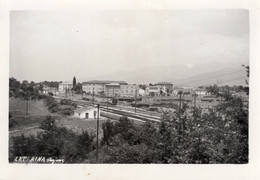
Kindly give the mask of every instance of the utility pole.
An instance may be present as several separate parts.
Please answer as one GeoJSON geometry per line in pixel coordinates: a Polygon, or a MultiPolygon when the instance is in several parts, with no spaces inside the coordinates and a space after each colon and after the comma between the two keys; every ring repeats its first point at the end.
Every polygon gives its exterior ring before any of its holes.
{"type": "Polygon", "coordinates": [[[26,104],[26,114],[28,117],[29,111],[28,113],[29,109],[29,98],[27,93],[26,104]]]}
{"type": "MultiPolygon", "coordinates": [[[[181,118],[181,110],[182,102],[181,104],[182,99],[182,95],[183,93],[181,90],[179,93],[180,97],[179,102],[179,121],[181,118]]],[[[184,133],[183,135],[184,129],[184,121],[182,119],[181,127],[182,133],[183,139],[184,137],[184,133]]]]}
{"type": "Polygon", "coordinates": [[[182,91],[180,91],[179,93],[180,97],[179,95],[180,98],[179,101],[179,112],[180,114],[181,107],[182,95],[182,91]]]}
{"type": "Polygon", "coordinates": [[[113,88],[113,99],[114,97],[114,86],[113,88]]]}
{"type": "Polygon", "coordinates": [[[113,89],[113,96],[112,101],[112,105],[114,105],[115,99],[114,95],[115,97],[114,92],[114,86],[113,89]]]}
{"type": "Polygon", "coordinates": [[[94,104],[94,89],[93,87],[92,96],[92,104],[94,104]]]}
{"type": "Polygon", "coordinates": [[[99,148],[98,150],[99,146],[99,142],[98,144],[99,140],[98,138],[99,136],[99,104],[97,104],[98,111],[97,122],[97,136],[96,147],[97,145],[96,150],[96,162],[98,162],[98,152],[99,148]]]}
{"type": "Polygon", "coordinates": [[[196,107],[196,99],[197,95],[195,91],[194,96],[194,110],[196,107]]]}
{"type": "Polygon", "coordinates": [[[108,88],[107,90],[107,113],[108,111],[108,88]]]}
{"type": "Polygon", "coordinates": [[[196,96],[197,98],[196,90],[194,94],[193,93],[194,97],[194,108],[193,115],[195,119],[196,113],[195,115],[196,109],[196,96]]]}
{"type": "Polygon", "coordinates": [[[136,104],[137,92],[137,87],[135,90],[135,114],[136,112],[136,104]]]}

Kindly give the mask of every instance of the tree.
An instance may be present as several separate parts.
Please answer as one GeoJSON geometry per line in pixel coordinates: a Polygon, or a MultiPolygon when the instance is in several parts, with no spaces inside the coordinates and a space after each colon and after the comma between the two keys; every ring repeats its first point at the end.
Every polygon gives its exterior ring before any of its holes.
{"type": "Polygon", "coordinates": [[[109,145],[110,143],[111,137],[115,135],[114,129],[115,127],[114,123],[113,123],[109,120],[106,121],[106,122],[102,124],[103,136],[102,143],[107,144],[105,145],[109,145]]]}
{"type": "Polygon", "coordinates": [[[73,80],[73,91],[76,86],[76,79],[74,75],[73,80]]]}
{"type": "Polygon", "coordinates": [[[78,94],[82,93],[82,84],[81,83],[77,83],[75,87],[72,89],[77,92],[75,93],[78,94]]]}
{"type": "Polygon", "coordinates": [[[140,88],[144,90],[148,87],[147,86],[146,84],[140,84],[139,87],[140,88]]]}
{"type": "MultiPolygon", "coordinates": [[[[247,74],[247,78],[249,78],[245,80],[247,85],[249,85],[249,79],[250,71],[250,67],[248,66],[242,65],[246,70],[247,74]]],[[[245,87],[245,91],[247,94],[248,96],[249,94],[249,87],[245,87]]]]}
{"type": "Polygon", "coordinates": [[[155,95],[155,93],[153,92],[151,92],[148,94],[152,97],[156,96],[155,95]]]}
{"type": "Polygon", "coordinates": [[[218,96],[219,94],[220,89],[219,88],[217,85],[212,85],[214,86],[210,86],[206,87],[206,91],[212,95],[214,95],[218,96]]]}
{"type": "MultiPolygon", "coordinates": [[[[248,79],[249,78],[250,70],[249,66],[241,65],[246,69],[247,75],[248,79]]],[[[248,80],[246,80],[246,84],[249,84],[248,80]]]]}
{"type": "Polygon", "coordinates": [[[163,92],[160,88],[160,94],[162,97],[163,93],[163,92]]]}

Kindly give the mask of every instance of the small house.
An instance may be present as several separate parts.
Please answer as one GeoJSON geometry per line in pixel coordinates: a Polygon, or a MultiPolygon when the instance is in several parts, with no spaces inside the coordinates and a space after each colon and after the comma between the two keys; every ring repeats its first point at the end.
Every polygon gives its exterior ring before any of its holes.
{"type": "MultiPolygon", "coordinates": [[[[74,116],[82,119],[96,119],[98,116],[97,111],[98,113],[97,108],[93,107],[81,107],[83,108],[78,108],[74,110],[74,116]]],[[[100,116],[100,110],[99,112],[99,118],[100,116]]]]}

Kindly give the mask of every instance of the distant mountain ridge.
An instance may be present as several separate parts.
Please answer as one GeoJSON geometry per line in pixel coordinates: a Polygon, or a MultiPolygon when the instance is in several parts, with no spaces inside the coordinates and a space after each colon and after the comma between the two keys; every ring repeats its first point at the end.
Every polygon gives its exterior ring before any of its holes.
{"type": "Polygon", "coordinates": [[[132,84],[144,84],[155,83],[164,81],[168,82],[172,82],[176,86],[190,86],[195,87],[203,85],[212,85],[210,84],[227,85],[244,84],[246,77],[246,72],[244,68],[239,64],[230,65],[227,67],[223,68],[223,65],[215,64],[197,65],[192,66],[178,65],[165,66],[149,67],[143,67],[133,71],[119,71],[114,73],[102,75],[95,76],[87,78],[78,78],[77,80],[81,82],[89,80],[108,80],[125,81],[132,84]]]}
{"type": "Polygon", "coordinates": [[[180,86],[188,86],[196,87],[201,86],[214,85],[214,84],[222,86],[223,85],[245,85],[246,73],[243,69],[239,68],[226,68],[228,69],[224,69],[208,73],[204,73],[193,76],[188,78],[175,80],[175,85],[180,86]]]}

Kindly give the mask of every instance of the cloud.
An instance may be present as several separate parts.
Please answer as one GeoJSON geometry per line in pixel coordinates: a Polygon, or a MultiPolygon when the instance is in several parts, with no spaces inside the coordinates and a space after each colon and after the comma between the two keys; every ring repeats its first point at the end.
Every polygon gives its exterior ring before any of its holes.
{"type": "Polygon", "coordinates": [[[77,75],[82,77],[113,73],[117,71],[123,71],[134,70],[142,67],[163,65],[208,63],[215,61],[230,63],[248,61],[249,57],[249,41],[248,12],[244,10],[117,10],[113,11],[64,12],[40,11],[11,11],[10,48],[10,53],[11,75],[23,79],[43,80],[47,79],[66,80],[72,76],[77,75]],[[48,73],[44,72],[48,68],[48,73]]]}

